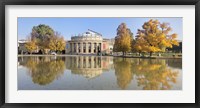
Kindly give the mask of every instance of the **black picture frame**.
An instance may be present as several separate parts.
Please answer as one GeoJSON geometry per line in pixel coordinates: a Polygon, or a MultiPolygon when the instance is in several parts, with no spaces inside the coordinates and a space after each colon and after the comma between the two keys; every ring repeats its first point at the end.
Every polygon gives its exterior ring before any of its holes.
{"type": "Polygon", "coordinates": [[[1,14],[0,21],[0,52],[0,58],[1,62],[0,69],[0,105],[2,108],[6,108],[37,107],[68,107],[106,107],[104,108],[113,107],[153,107],[151,108],[158,107],[162,107],[166,108],[170,107],[183,108],[195,108],[199,107],[200,99],[199,101],[200,82],[199,65],[198,67],[199,61],[199,57],[200,52],[199,48],[200,44],[200,37],[199,39],[200,33],[200,0],[1,0],[0,5],[0,16],[1,14]],[[5,65],[5,33],[5,6],[8,5],[195,5],[195,98],[195,103],[151,103],[153,104],[147,103],[119,103],[121,104],[115,103],[89,103],[85,104],[77,103],[5,103],[5,65]]]}

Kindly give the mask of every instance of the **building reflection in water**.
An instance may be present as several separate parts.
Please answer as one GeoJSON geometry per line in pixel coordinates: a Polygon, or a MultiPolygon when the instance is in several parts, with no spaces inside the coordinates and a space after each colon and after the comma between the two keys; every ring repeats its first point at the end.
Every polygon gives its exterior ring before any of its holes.
{"type": "MultiPolygon", "coordinates": [[[[31,77],[33,82],[42,85],[50,84],[53,80],[59,79],[59,77],[63,75],[65,69],[71,70],[72,75],[78,75],[82,76],[87,79],[93,79],[99,77],[105,72],[109,72],[113,71],[115,76],[112,80],[116,80],[119,89],[127,89],[131,86],[136,86],[142,89],[147,90],[159,90],[172,89],[173,85],[177,83],[177,78],[181,72],[180,69],[182,69],[182,60],[178,59],[174,60],[174,59],[150,59],[128,58],[109,57],[89,56],[74,56],[58,57],[52,56],[50,57],[18,57],[19,64],[28,68],[28,72],[31,77]],[[136,83],[138,85],[132,85],[136,83]]],[[[91,80],[89,81],[95,81],[91,80]]]]}
{"type": "Polygon", "coordinates": [[[104,58],[97,56],[77,56],[73,57],[65,57],[66,68],[70,70],[71,70],[72,73],[75,74],[81,75],[85,77],[91,79],[89,78],[94,78],[102,74],[103,70],[106,70],[111,68],[111,66],[109,66],[109,65],[111,58],[104,58]]]}

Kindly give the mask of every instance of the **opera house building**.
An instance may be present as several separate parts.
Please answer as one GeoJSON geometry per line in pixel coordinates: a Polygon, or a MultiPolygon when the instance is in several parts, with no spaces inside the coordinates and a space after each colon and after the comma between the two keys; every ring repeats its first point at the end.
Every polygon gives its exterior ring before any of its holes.
{"type": "Polygon", "coordinates": [[[66,49],[65,50],[66,54],[76,54],[74,55],[81,54],[112,54],[113,52],[113,50],[114,40],[107,39],[103,39],[102,34],[99,33],[88,29],[88,31],[82,34],[80,34],[76,36],[72,36],[71,39],[72,40],[67,41],[66,45],[66,49]]]}

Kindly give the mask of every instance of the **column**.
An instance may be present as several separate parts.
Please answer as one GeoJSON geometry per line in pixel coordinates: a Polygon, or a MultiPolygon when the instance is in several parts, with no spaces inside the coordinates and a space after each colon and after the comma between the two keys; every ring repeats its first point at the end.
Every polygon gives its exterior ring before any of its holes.
{"type": "Polygon", "coordinates": [[[80,45],[81,53],[83,53],[83,41],[80,45]]]}
{"type": "Polygon", "coordinates": [[[72,52],[72,45],[73,44],[69,43],[70,49],[69,47],[69,52],[72,52]]]}
{"type": "Polygon", "coordinates": [[[89,47],[88,49],[88,43],[86,43],[86,54],[88,54],[89,47]]]}
{"type": "Polygon", "coordinates": [[[73,45],[71,45],[72,47],[72,51],[71,51],[73,55],[74,51],[74,43],[70,43],[73,45]]]}
{"type": "Polygon", "coordinates": [[[94,43],[91,43],[91,53],[94,53],[94,43]]]}
{"type": "Polygon", "coordinates": [[[79,53],[78,44],[77,42],[76,45],[76,53],[79,53]]]}
{"type": "Polygon", "coordinates": [[[96,43],[95,50],[96,48],[96,53],[98,53],[98,43],[96,43]]]}
{"type": "Polygon", "coordinates": [[[96,49],[96,43],[94,43],[95,54],[97,52],[96,49]]]}
{"type": "Polygon", "coordinates": [[[74,43],[74,53],[76,53],[76,43],[74,43]]]}

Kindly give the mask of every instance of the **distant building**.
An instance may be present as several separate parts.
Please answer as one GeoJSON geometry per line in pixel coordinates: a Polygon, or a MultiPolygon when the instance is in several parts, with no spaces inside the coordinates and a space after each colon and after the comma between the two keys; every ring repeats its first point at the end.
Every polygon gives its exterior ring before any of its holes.
{"type": "Polygon", "coordinates": [[[23,54],[27,53],[27,48],[26,50],[25,45],[28,41],[23,39],[21,40],[19,40],[18,43],[18,54],[23,54]]]}
{"type": "MultiPolygon", "coordinates": [[[[18,40],[18,54],[28,54],[29,53],[26,48],[25,45],[25,44],[29,42],[28,40],[20,39],[22,40],[18,40]]],[[[37,50],[33,51],[33,53],[37,53],[39,49],[38,48],[37,46],[37,50]]]]}
{"type": "Polygon", "coordinates": [[[66,54],[109,54],[111,53],[113,48],[111,47],[114,46],[110,43],[112,43],[111,40],[107,39],[103,39],[102,34],[99,33],[88,29],[88,31],[82,34],[80,34],[76,36],[72,36],[70,41],[67,41],[66,44],[66,51],[65,49],[66,54]]]}
{"type": "Polygon", "coordinates": [[[112,55],[113,53],[114,39],[103,39],[103,49],[102,54],[107,54],[112,55]]]}

